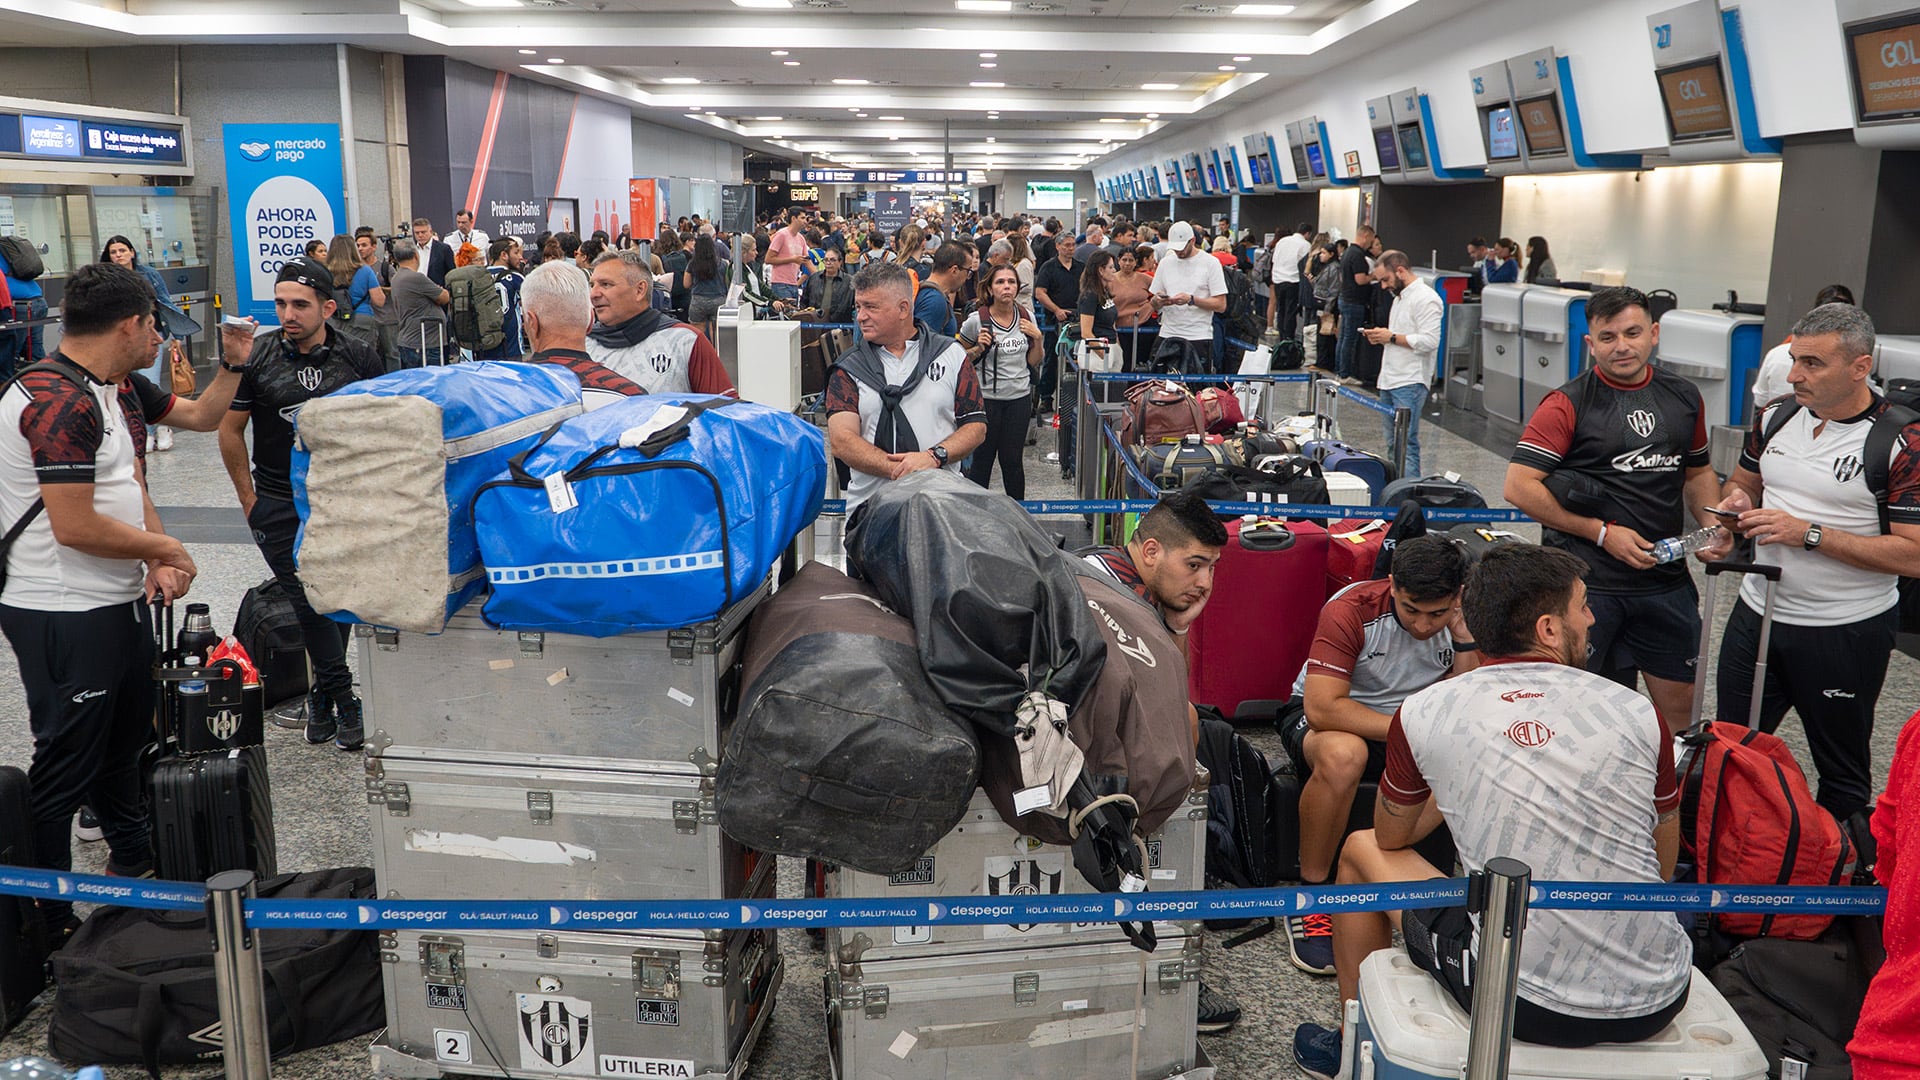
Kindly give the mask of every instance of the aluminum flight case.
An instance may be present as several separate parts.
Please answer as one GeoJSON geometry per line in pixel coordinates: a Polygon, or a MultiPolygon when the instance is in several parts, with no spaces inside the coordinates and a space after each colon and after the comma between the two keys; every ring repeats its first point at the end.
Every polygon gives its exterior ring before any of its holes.
{"type": "Polygon", "coordinates": [[[388,1027],[371,1045],[374,1072],[390,1077],[437,1077],[446,1074],[524,1077],[676,1077],[691,1080],[739,1080],[771,1013],[785,971],[773,930],[622,932],[430,931],[385,930],[380,937],[388,1027]]]}
{"type": "Polygon", "coordinates": [[[711,778],[683,773],[551,767],[517,767],[390,757],[367,759],[367,793],[377,886],[384,898],[485,899],[512,897],[564,900],[704,900],[742,896],[752,878],[775,860],[743,847],[718,827],[711,778]]]}
{"type": "Polygon", "coordinates": [[[976,1080],[981,1077],[1042,1078],[1049,1080],[1162,1080],[1204,1077],[1195,1038],[1202,948],[1197,935],[1163,934],[1154,953],[1143,952],[1126,943],[1027,943],[1020,947],[829,963],[825,986],[829,1051],[835,1080],[976,1080]]]}
{"type": "MultiPolygon", "coordinates": [[[[1043,844],[1004,824],[985,792],[976,792],[961,823],[907,870],[888,876],[841,867],[828,868],[826,895],[833,899],[872,898],[894,901],[922,897],[1079,894],[1096,892],[1074,866],[1070,848],[1043,844]]],[[[925,956],[930,949],[1016,947],[1022,943],[1069,939],[1081,942],[1124,941],[1124,935],[1113,922],[875,927],[829,929],[827,941],[830,956],[858,936],[867,941],[867,957],[925,956]]],[[[1146,843],[1151,891],[1196,891],[1204,888],[1208,777],[1201,769],[1186,802],[1146,843]]]]}
{"type": "Polygon", "coordinates": [[[513,765],[609,766],[695,773],[710,770],[719,755],[739,690],[737,664],[749,616],[771,590],[767,582],[712,621],[676,630],[598,638],[566,634],[498,630],[485,624],[478,600],[454,614],[441,634],[427,635],[365,625],[355,627],[365,701],[368,751],[373,757],[452,760],[513,765]]]}

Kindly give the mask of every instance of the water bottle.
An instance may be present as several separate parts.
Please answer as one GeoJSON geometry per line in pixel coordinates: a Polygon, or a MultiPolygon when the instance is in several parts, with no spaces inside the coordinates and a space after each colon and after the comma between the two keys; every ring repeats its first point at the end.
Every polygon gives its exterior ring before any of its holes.
{"type": "Polygon", "coordinates": [[[104,1072],[98,1066],[89,1066],[77,1071],[71,1071],[59,1064],[39,1057],[18,1057],[0,1064],[0,1080],[104,1080],[104,1072]]]}
{"type": "Polygon", "coordinates": [[[1687,555],[1717,544],[1726,534],[1725,528],[1717,525],[1701,528],[1681,536],[1664,539],[1655,544],[1651,554],[1657,564],[1664,564],[1683,558],[1687,555]]]}

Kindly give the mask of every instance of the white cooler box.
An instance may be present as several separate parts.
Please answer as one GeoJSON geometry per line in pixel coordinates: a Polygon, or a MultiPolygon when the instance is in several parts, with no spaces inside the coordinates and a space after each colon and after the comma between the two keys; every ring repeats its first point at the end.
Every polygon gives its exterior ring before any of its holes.
{"type": "Polygon", "coordinates": [[[1329,492],[1328,504],[1338,506],[1372,506],[1374,502],[1370,489],[1364,479],[1355,474],[1325,470],[1324,476],[1329,492]]]}
{"type": "MultiPolygon", "coordinates": [[[[1374,952],[1361,964],[1358,1003],[1349,1003],[1349,1032],[1341,1080],[1453,1080],[1464,1074],[1470,1020],[1432,976],[1416,967],[1400,948],[1374,952]]],[[[1669,1080],[1710,1077],[1714,1080],[1766,1080],[1769,1062],[1725,997],[1695,968],[1688,1001],[1673,1023],[1656,1037],[1643,1042],[1568,1049],[1513,1042],[1508,1075],[1513,1080],[1669,1080]]]]}

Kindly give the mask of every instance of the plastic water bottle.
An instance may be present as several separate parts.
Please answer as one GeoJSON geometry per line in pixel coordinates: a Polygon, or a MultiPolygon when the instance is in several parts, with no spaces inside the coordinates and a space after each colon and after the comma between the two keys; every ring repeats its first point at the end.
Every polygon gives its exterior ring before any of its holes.
{"type": "Polygon", "coordinates": [[[89,1066],[77,1071],[71,1071],[59,1064],[39,1057],[21,1057],[0,1063],[0,1080],[104,1080],[104,1072],[98,1066],[89,1066]]]}
{"type": "Polygon", "coordinates": [[[1651,554],[1657,564],[1664,564],[1683,558],[1687,555],[1715,545],[1727,534],[1722,526],[1714,525],[1699,529],[1681,536],[1668,538],[1655,543],[1651,554]]]}

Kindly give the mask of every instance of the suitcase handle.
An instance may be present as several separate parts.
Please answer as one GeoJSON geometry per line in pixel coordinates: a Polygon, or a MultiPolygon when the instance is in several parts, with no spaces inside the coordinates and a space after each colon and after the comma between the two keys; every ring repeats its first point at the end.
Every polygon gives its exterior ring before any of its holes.
{"type": "Polygon", "coordinates": [[[1781,567],[1776,564],[1766,564],[1723,561],[1705,563],[1705,572],[1709,577],[1728,572],[1761,576],[1772,582],[1780,581],[1781,567]]]}
{"type": "Polygon", "coordinates": [[[1243,549],[1254,551],[1282,551],[1290,549],[1296,540],[1295,534],[1283,523],[1277,522],[1267,522],[1254,525],[1251,529],[1244,527],[1238,537],[1243,549]]]}

